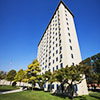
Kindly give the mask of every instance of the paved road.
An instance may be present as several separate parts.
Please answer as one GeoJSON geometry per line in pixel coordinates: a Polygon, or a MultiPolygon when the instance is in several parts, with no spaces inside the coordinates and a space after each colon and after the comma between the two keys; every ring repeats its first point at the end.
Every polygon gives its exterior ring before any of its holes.
{"type": "Polygon", "coordinates": [[[23,91],[22,89],[17,89],[19,90],[14,90],[10,91],[0,92],[0,94],[5,94],[18,92],[23,91]]]}

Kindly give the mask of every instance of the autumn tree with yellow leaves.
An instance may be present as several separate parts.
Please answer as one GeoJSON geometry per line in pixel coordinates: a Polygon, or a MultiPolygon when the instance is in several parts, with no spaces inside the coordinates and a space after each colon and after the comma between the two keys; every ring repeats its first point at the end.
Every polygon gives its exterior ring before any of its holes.
{"type": "Polygon", "coordinates": [[[41,71],[40,66],[39,68],[40,65],[37,59],[33,61],[32,64],[28,65],[28,69],[26,71],[26,75],[27,77],[23,80],[25,80],[32,84],[32,91],[34,88],[36,83],[38,82],[39,74],[41,71]]]}

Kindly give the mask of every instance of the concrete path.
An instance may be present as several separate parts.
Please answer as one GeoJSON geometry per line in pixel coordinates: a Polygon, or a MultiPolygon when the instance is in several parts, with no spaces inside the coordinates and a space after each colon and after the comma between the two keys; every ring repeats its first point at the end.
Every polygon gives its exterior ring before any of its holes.
{"type": "Polygon", "coordinates": [[[17,89],[19,90],[14,90],[10,91],[0,92],[0,94],[5,94],[18,92],[24,91],[21,89],[17,89]]]}

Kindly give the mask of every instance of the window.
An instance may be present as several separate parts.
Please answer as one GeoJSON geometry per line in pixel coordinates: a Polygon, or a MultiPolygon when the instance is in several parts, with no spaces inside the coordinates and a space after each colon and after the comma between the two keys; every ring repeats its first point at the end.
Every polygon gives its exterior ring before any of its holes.
{"type": "Polygon", "coordinates": [[[76,64],[72,63],[72,67],[73,66],[76,64]]]}
{"type": "Polygon", "coordinates": [[[68,18],[65,19],[68,20],[68,18]]]}
{"type": "Polygon", "coordinates": [[[53,63],[54,65],[54,61],[53,59],[53,63]]]}
{"type": "Polygon", "coordinates": [[[58,64],[56,67],[56,70],[58,70],[58,64]]]}
{"type": "Polygon", "coordinates": [[[54,51],[54,46],[53,49],[54,51]]]}
{"type": "Polygon", "coordinates": [[[70,44],[71,43],[71,39],[69,39],[70,44]]]}
{"type": "Polygon", "coordinates": [[[61,62],[60,67],[63,68],[63,63],[62,64],[61,62]]]}
{"type": "Polygon", "coordinates": [[[51,64],[52,63],[49,63],[49,67],[51,64]]]}
{"type": "Polygon", "coordinates": [[[52,86],[52,89],[54,89],[54,83],[52,86]]]}
{"type": "Polygon", "coordinates": [[[50,89],[50,84],[48,84],[48,89],[50,89]]]}
{"type": "Polygon", "coordinates": [[[56,34],[57,36],[57,33],[56,34]]]}
{"type": "Polygon", "coordinates": [[[62,53],[60,56],[60,60],[62,57],[62,53]]]}
{"type": "Polygon", "coordinates": [[[54,52],[53,55],[54,57],[54,52]]]}
{"type": "Polygon", "coordinates": [[[62,50],[62,47],[60,47],[60,50],[62,50]]]}
{"type": "Polygon", "coordinates": [[[57,37],[56,40],[57,42],[57,37]]]}
{"type": "Polygon", "coordinates": [[[47,70],[50,72],[51,70],[52,69],[47,70]]]}
{"type": "Polygon", "coordinates": [[[59,44],[56,44],[56,48],[58,45],[59,44]]]}
{"type": "Polygon", "coordinates": [[[66,14],[65,14],[66,16],[68,15],[66,14]]]}
{"type": "Polygon", "coordinates": [[[51,52],[52,51],[49,51],[49,55],[51,52]]]}
{"type": "Polygon", "coordinates": [[[53,70],[54,72],[54,68],[53,66],[53,70]]]}
{"type": "Polygon", "coordinates": [[[68,25],[69,25],[68,21],[67,24],[68,25]]]}
{"type": "Polygon", "coordinates": [[[49,61],[51,58],[52,57],[49,57],[49,61]]]}
{"type": "Polygon", "coordinates": [[[56,63],[58,60],[58,56],[56,59],[56,63]]]}
{"type": "Polygon", "coordinates": [[[61,36],[61,34],[58,35],[61,36]]]}
{"type": "Polygon", "coordinates": [[[54,42],[53,43],[54,45],[54,42]]]}
{"type": "Polygon", "coordinates": [[[74,58],[73,54],[71,54],[71,58],[74,58]]]}
{"type": "Polygon", "coordinates": [[[44,67],[47,68],[47,65],[44,67]]]}
{"type": "Polygon", "coordinates": [[[57,30],[57,29],[58,28],[54,29],[57,30]]]}
{"type": "Polygon", "coordinates": [[[69,30],[69,27],[66,28],[69,30]]]}
{"type": "Polygon", "coordinates": [[[44,67],[41,69],[44,70],[44,67]]]}
{"type": "Polygon", "coordinates": [[[46,88],[46,84],[44,84],[44,88],[46,88]]]}
{"type": "Polygon", "coordinates": [[[58,50],[56,50],[56,54],[58,54],[58,50]]]}
{"type": "Polygon", "coordinates": [[[58,83],[56,86],[57,90],[59,89],[58,83]]]}
{"type": "Polygon", "coordinates": [[[67,34],[70,36],[70,33],[67,34]]]}
{"type": "Polygon", "coordinates": [[[61,40],[58,42],[61,43],[61,40]]]}
{"type": "Polygon", "coordinates": [[[72,50],[72,46],[70,46],[70,50],[72,50]]]}

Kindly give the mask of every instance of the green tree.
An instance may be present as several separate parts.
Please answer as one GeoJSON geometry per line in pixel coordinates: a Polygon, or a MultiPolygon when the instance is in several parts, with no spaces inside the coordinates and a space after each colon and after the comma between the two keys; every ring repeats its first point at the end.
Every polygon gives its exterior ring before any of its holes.
{"type": "Polygon", "coordinates": [[[21,69],[16,73],[16,76],[14,78],[16,82],[20,82],[20,86],[22,81],[23,81],[24,77],[24,71],[25,70],[21,69]]]}
{"type": "Polygon", "coordinates": [[[43,89],[44,88],[45,80],[44,75],[39,75],[38,78],[38,83],[40,87],[40,89],[43,89]]]}
{"type": "Polygon", "coordinates": [[[6,79],[7,72],[3,71],[0,71],[0,82],[2,79],[6,79]]]}
{"type": "Polygon", "coordinates": [[[98,54],[91,57],[91,62],[94,68],[94,70],[96,73],[100,73],[100,53],[98,53],[98,54]]]}
{"type": "Polygon", "coordinates": [[[84,68],[87,68],[88,66],[88,69],[86,73],[85,72],[86,76],[87,83],[91,84],[94,83],[100,83],[100,77],[99,79],[100,71],[100,53],[98,53],[98,54],[91,57],[89,57],[81,62],[80,64],[84,66],[84,68]]]}
{"type": "Polygon", "coordinates": [[[84,74],[86,70],[86,69],[83,68],[85,67],[78,65],[80,66],[76,65],[78,66],[73,66],[69,67],[67,66],[64,68],[60,69],[57,71],[56,72],[55,79],[56,77],[57,81],[61,83],[61,85],[64,85],[66,82],[68,84],[69,96],[70,96],[72,100],[74,100],[75,89],[75,85],[77,84],[81,84],[79,83],[83,82],[81,81],[85,79],[84,74]]]}
{"type": "Polygon", "coordinates": [[[55,77],[55,73],[51,73],[50,71],[46,71],[44,75],[43,74],[44,81],[45,79],[44,84],[48,81],[50,84],[50,90],[49,90],[51,93],[52,89],[52,83],[56,80],[55,77]]]}
{"type": "Polygon", "coordinates": [[[33,89],[34,88],[36,83],[37,83],[39,78],[39,74],[41,71],[42,70],[38,67],[40,66],[38,61],[37,60],[37,59],[33,61],[32,64],[29,65],[27,70],[26,70],[28,77],[27,81],[32,84],[32,91],[33,89]]]}
{"type": "Polygon", "coordinates": [[[61,83],[61,87],[62,93],[63,95],[63,88],[64,90],[63,86],[65,83],[65,68],[60,68],[62,69],[57,70],[53,73],[55,78],[54,83],[56,81],[61,83]]]}
{"type": "MultiPolygon", "coordinates": [[[[7,72],[3,71],[0,71],[0,82],[2,80],[6,80],[7,72]]],[[[4,85],[4,82],[6,81],[4,81],[2,85],[4,85]]]]}
{"type": "Polygon", "coordinates": [[[6,79],[8,80],[6,81],[10,81],[10,85],[12,81],[13,81],[16,74],[16,71],[14,70],[10,70],[7,75],[6,79]]]}

